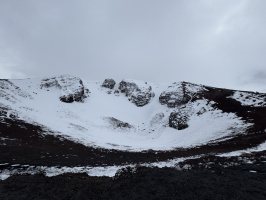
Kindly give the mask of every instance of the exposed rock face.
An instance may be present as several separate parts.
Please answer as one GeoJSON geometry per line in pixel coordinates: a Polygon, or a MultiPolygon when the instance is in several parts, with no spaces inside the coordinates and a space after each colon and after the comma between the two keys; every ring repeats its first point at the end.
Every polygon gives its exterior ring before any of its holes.
{"type": "Polygon", "coordinates": [[[191,100],[195,100],[200,97],[199,96],[198,94],[205,89],[203,86],[201,86],[194,84],[183,82],[179,83],[173,83],[173,85],[168,87],[168,89],[162,93],[161,94],[159,98],[159,101],[162,105],[166,103],[169,108],[179,107],[178,106],[188,103],[191,100]]]}
{"type": "Polygon", "coordinates": [[[200,115],[204,114],[203,113],[207,112],[206,108],[204,107],[203,107],[195,114],[200,115]]]}
{"type": "Polygon", "coordinates": [[[43,79],[41,85],[40,84],[41,89],[43,88],[47,88],[54,87],[58,88],[61,90],[61,94],[59,98],[61,102],[71,103],[75,101],[78,102],[83,102],[83,101],[88,95],[88,89],[85,89],[83,83],[81,79],[73,76],[68,75],[64,75],[64,76],[55,77],[47,79],[43,79]]]}
{"type": "Polygon", "coordinates": [[[189,118],[187,114],[185,112],[181,112],[182,111],[178,112],[173,112],[170,114],[169,121],[169,126],[179,130],[182,130],[188,127],[188,126],[187,122],[189,118]]]}
{"type": "Polygon", "coordinates": [[[112,126],[112,127],[116,129],[116,128],[123,129],[129,129],[134,127],[129,124],[130,123],[124,122],[113,117],[109,117],[111,118],[107,118],[107,119],[110,123],[112,126]]]}
{"type": "Polygon", "coordinates": [[[105,88],[113,89],[116,83],[113,79],[105,79],[102,85],[102,87],[107,87],[105,88]]]}
{"type": "Polygon", "coordinates": [[[140,82],[136,83],[135,81],[131,80],[122,80],[119,85],[119,91],[120,89],[121,93],[125,93],[129,100],[133,103],[135,103],[136,106],[141,107],[149,103],[152,97],[153,98],[155,95],[153,91],[152,93],[152,87],[147,84],[147,82],[140,82]]]}

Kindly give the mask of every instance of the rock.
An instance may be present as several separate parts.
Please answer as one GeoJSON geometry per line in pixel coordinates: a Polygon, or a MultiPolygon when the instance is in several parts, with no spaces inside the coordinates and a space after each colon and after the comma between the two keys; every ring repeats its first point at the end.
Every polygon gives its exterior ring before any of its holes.
{"type": "Polygon", "coordinates": [[[131,96],[133,92],[140,92],[140,90],[135,82],[126,80],[122,80],[119,85],[119,91],[120,89],[121,93],[125,93],[127,97],[128,96],[131,96]]]}
{"type": "Polygon", "coordinates": [[[179,130],[182,130],[188,127],[188,126],[187,122],[189,118],[187,114],[185,112],[181,112],[182,111],[178,112],[173,112],[170,114],[169,121],[169,126],[179,130]]]}
{"type": "Polygon", "coordinates": [[[113,89],[116,83],[113,79],[105,79],[103,83],[102,82],[102,87],[107,87],[105,88],[113,89]]]}
{"type": "Polygon", "coordinates": [[[141,107],[149,103],[152,97],[153,98],[155,95],[153,91],[152,93],[152,87],[147,84],[147,82],[142,82],[138,81],[138,83],[132,80],[122,80],[119,85],[119,90],[127,96],[129,100],[130,101],[136,105],[136,106],[141,107]]]}
{"type": "Polygon", "coordinates": [[[124,122],[113,117],[108,117],[107,119],[112,126],[112,127],[116,129],[117,128],[122,129],[126,129],[124,128],[128,129],[133,128],[133,126],[126,122],[124,122]]]}
{"type": "Polygon", "coordinates": [[[203,107],[195,114],[200,115],[204,114],[203,113],[207,112],[206,108],[204,107],[203,107]]]}
{"type": "Polygon", "coordinates": [[[84,87],[83,83],[81,79],[73,76],[68,75],[64,75],[64,76],[55,77],[51,78],[43,79],[41,85],[40,84],[41,89],[44,88],[48,88],[55,87],[61,90],[60,98],[59,96],[60,101],[67,103],[71,103],[75,101],[78,102],[83,102],[84,99],[88,96],[89,90],[84,88],[84,87]]]}
{"type": "Polygon", "coordinates": [[[169,86],[167,90],[161,93],[160,98],[159,96],[159,101],[162,105],[167,104],[168,107],[171,108],[177,107],[184,104],[189,103],[187,102],[195,100],[199,98],[199,93],[203,90],[204,90],[203,86],[200,86],[198,85],[185,82],[180,82],[182,83],[173,83],[173,85],[169,86]]]}

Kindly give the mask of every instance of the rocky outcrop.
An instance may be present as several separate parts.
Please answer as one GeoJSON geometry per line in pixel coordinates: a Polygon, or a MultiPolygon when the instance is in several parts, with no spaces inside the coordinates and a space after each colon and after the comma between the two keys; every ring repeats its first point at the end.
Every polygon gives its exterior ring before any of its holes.
{"type": "Polygon", "coordinates": [[[179,130],[182,130],[188,127],[188,123],[187,123],[189,118],[188,116],[185,112],[177,111],[178,112],[173,112],[170,114],[169,121],[169,126],[179,130]]]}
{"type": "Polygon", "coordinates": [[[201,91],[205,90],[206,89],[202,86],[185,82],[180,82],[182,83],[173,83],[173,85],[169,86],[167,90],[161,93],[160,98],[159,96],[159,101],[162,105],[165,104],[170,108],[178,107],[179,106],[187,103],[190,101],[198,99],[201,91]]]}
{"type": "Polygon", "coordinates": [[[152,87],[145,82],[138,82],[131,80],[122,80],[119,85],[119,91],[120,89],[121,93],[125,93],[125,94],[131,102],[135,104],[136,106],[141,107],[149,103],[152,97],[153,98],[155,95],[153,91],[152,93],[152,87]]]}
{"type": "Polygon", "coordinates": [[[123,129],[128,129],[133,128],[133,126],[126,122],[124,122],[113,117],[109,117],[107,118],[106,118],[112,126],[113,128],[118,129],[116,128],[123,129]]]}
{"type": "Polygon", "coordinates": [[[55,77],[51,78],[43,79],[41,85],[40,84],[41,89],[44,88],[48,88],[55,87],[61,90],[60,98],[59,96],[60,101],[67,103],[71,103],[75,101],[78,102],[83,102],[83,101],[88,95],[89,90],[84,88],[84,87],[83,83],[81,79],[73,76],[68,75],[64,75],[64,76],[55,77]]]}
{"type": "Polygon", "coordinates": [[[116,83],[113,79],[105,79],[103,83],[102,82],[102,87],[107,87],[105,88],[113,89],[116,83]]]}

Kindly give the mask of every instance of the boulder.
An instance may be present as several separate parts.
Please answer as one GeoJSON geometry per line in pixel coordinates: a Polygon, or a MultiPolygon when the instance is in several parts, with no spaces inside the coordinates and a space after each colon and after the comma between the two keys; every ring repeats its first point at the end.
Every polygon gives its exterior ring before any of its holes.
{"type": "Polygon", "coordinates": [[[201,91],[204,90],[203,86],[200,86],[198,85],[185,82],[181,82],[179,83],[174,83],[170,86],[168,88],[166,91],[162,92],[159,98],[159,102],[163,105],[165,104],[170,108],[178,107],[179,106],[187,103],[190,101],[192,101],[198,99],[201,91]]]}
{"type": "Polygon", "coordinates": [[[145,82],[141,82],[139,81],[137,82],[133,80],[122,80],[119,85],[119,90],[127,96],[129,100],[137,106],[140,107],[144,106],[150,102],[151,98],[153,98],[155,95],[153,91],[152,93],[152,87],[147,84],[149,83],[145,82]]]}
{"type": "Polygon", "coordinates": [[[203,113],[207,112],[206,108],[204,107],[203,107],[195,114],[200,115],[204,114],[203,113]]]}
{"type": "Polygon", "coordinates": [[[169,121],[169,126],[179,130],[182,130],[188,127],[188,124],[187,123],[189,118],[187,114],[185,112],[181,112],[182,111],[178,112],[173,112],[170,114],[169,121]]]}
{"type": "Polygon", "coordinates": [[[128,129],[133,128],[133,126],[126,122],[124,122],[113,117],[108,117],[107,119],[112,126],[112,127],[116,129],[116,128],[123,129],[128,129]]]}
{"type": "Polygon", "coordinates": [[[103,83],[102,82],[102,87],[107,87],[105,88],[113,89],[116,83],[113,79],[105,79],[103,83]]]}
{"type": "Polygon", "coordinates": [[[60,89],[61,93],[59,98],[60,100],[61,101],[67,103],[71,103],[75,101],[78,102],[83,102],[84,99],[88,96],[89,90],[84,88],[84,87],[83,83],[81,79],[73,76],[68,75],[64,75],[64,76],[55,77],[51,78],[43,79],[41,85],[40,84],[41,89],[44,88],[48,88],[55,87],[59,89],[60,89]]]}

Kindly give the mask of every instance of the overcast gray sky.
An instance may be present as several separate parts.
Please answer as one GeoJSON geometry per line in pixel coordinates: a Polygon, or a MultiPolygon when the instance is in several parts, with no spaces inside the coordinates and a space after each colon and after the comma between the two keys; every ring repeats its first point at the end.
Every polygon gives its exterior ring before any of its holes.
{"type": "Polygon", "coordinates": [[[153,82],[163,82],[186,81],[220,87],[266,92],[266,0],[94,0],[0,0],[0,78],[23,78],[71,74],[85,79],[96,80],[107,78],[114,78],[118,79],[129,78],[138,79],[153,82]]]}

